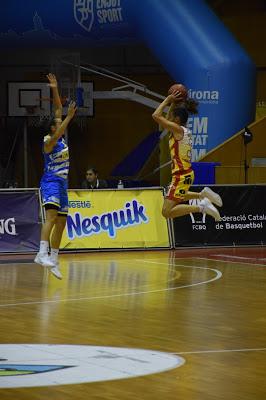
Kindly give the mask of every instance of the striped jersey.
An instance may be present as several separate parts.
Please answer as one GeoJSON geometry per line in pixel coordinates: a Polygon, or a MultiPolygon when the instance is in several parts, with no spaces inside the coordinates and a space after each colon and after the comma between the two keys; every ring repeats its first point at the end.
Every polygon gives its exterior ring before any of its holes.
{"type": "MultiPolygon", "coordinates": [[[[67,179],[69,170],[69,151],[68,147],[63,138],[60,138],[57,142],[53,149],[50,153],[45,153],[43,150],[44,160],[44,176],[47,178],[58,177],[63,179],[67,179]]],[[[51,137],[48,135],[44,137],[44,144],[51,137]]]]}
{"type": "Polygon", "coordinates": [[[181,140],[177,140],[172,133],[169,133],[169,146],[172,163],[172,174],[173,174],[191,169],[192,145],[192,134],[190,130],[186,127],[182,127],[184,131],[184,135],[181,140]]]}

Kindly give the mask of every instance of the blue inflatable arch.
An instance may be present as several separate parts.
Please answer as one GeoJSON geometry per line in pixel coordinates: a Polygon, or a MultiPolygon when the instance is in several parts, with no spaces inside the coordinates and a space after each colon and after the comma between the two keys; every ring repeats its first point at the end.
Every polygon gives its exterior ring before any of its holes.
{"type": "Polygon", "coordinates": [[[190,90],[190,96],[200,101],[200,113],[198,117],[190,119],[189,123],[194,135],[194,159],[196,159],[228,138],[253,120],[255,111],[255,66],[242,48],[203,0],[45,0],[28,0],[21,5],[21,0],[9,0],[1,10],[0,23],[0,47],[20,46],[73,47],[78,48],[99,45],[120,44],[128,44],[137,39],[145,43],[156,56],[175,82],[183,82],[190,90]]]}

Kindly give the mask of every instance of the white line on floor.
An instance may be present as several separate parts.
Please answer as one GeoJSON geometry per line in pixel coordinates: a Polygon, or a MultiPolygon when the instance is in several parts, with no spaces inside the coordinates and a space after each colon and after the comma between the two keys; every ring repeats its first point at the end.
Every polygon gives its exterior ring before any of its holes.
{"type": "Polygon", "coordinates": [[[238,264],[252,266],[266,267],[266,264],[250,263],[239,261],[223,260],[211,258],[196,257],[195,259],[202,260],[217,262],[226,263],[238,264]]]}
{"type": "MultiPolygon", "coordinates": [[[[180,266],[180,267],[206,270],[210,270],[216,274],[214,278],[205,281],[193,283],[191,284],[179,286],[168,288],[151,290],[135,292],[127,293],[123,293],[110,295],[100,296],[85,297],[75,298],[67,298],[63,299],[39,301],[11,303],[4,304],[0,304],[0,308],[4,308],[20,306],[26,305],[51,304],[67,302],[86,301],[93,300],[108,299],[119,297],[126,297],[147,294],[164,292],[177,290],[185,288],[194,287],[210,283],[219,279],[222,277],[222,272],[216,269],[205,267],[201,267],[191,266],[179,264],[173,264],[176,266],[180,266]]],[[[167,263],[161,263],[150,261],[147,263],[155,263],[165,265],[170,265],[167,263]]],[[[141,261],[146,263],[148,260],[136,260],[135,262],[141,261]]]]}
{"type": "Polygon", "coordinates": [[[259,258],[251,257],[237,256],[222,254],[213,254],[212,256],[216,257],[231,258],[235,259],[252,260],[259,260],[261,261],[266,260],[265,258],[259,258]]]}
{"type": "Polygon", "coordinates": [[[245,348],[241,349],[229,349],[211,350],[194,351],[184,352],[176,352],[171,354],[180,355],[199,354],[203,354],[218,353],[222,353],[241,352],[249,352],[262,351],[266,351],[266,348],[245,348]]]}

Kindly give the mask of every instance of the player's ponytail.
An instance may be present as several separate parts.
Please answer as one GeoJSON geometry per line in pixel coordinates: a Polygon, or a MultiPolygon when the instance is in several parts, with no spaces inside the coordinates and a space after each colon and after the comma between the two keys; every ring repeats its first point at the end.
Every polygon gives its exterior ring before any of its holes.
{"type": "Polygon", "coordinates": [[[190,114],[197,114],[198,112],[198,105],[199,103],[193,99],[191,98],[187,98],[185,102],[185,106],[187,110],[190,114]]]}
{"type": "Polygon", "coordinates": [[[183,102],[178,104],[172,111],[172,116],[173,114],[174,118],[178,117],[180,120],[181,125],[185,125],[187,123],[189,116],[189,114],[197,114],[198,112],[198,102],[191,98],[189,98],[184,101],[183,102]]]}

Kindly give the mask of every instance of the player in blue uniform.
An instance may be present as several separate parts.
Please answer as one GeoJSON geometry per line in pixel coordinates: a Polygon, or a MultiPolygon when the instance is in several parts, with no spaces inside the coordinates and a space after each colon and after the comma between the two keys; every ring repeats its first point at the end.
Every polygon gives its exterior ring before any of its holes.
{"type": "Polygon", "coordinates": [[[44,137],[43,150],[45,167],[40,186],[42,199],[46,214],[46,220],[42,228],[41,235],[40,248],[38,254],[36,255],[35,262],[44,266],[49,267],[51,272],[59,279],[63,279],[59,268],[58,259],[58,254],[62,236],[66,223],[66,219],[68,212],[68,198],[67,194],[69,165],[69,152],[68,147],[63,137],[65,131],[69,123],[74,116],[76,111],[76,107],[75,102],[71,102],[68,108],[68,112],[66,118],[62,122],[62,106],[58,91],[57,79],[53,74],[48,74],[49,85],[52,89],[53,95],[55,119],[50,124],[48,134],[44,137]],[[49,241],[51,246],[51,256],[48,255],[49,241]]]}

